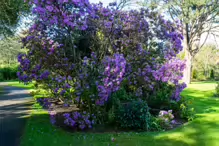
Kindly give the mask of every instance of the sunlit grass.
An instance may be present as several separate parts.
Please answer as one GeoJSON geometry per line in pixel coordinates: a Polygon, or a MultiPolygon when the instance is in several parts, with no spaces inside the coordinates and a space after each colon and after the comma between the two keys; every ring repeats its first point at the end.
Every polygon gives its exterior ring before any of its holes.
{"type": "Polygon", "coordinates": [[[186,124],[174,130],[164,132],[124,133],[114,133],[108,134],[77,133],[69,133],[51,125],[49,121],[49,117],[47,112],[41,109],[41,107],[37,104],[34,105],[34,110],[29,120],[27,125],[21,142],[21,146],[117,146],[173,146],[219,146],[219,99],[212,97],[215,86],[214,82],[206,83],[192,83],[191,85],[181,94],[187,98],[192,99],[192,104],[190,105],[196,109],[198,117],[193,121],[186,124]],[[115,140],[113,143],[110,139],[114,136],[115,140]]]}
{"type": "Polygon", "coordinates": [[[41,90],[37,90],[34,86],[34,83],[30,83],[26,85],[26,84],[18,82],[19,81],[10,81],[12,82],[7,82],[7,85],[10,86],[21,88],[27,89],[29,90],[31,95],[34,95],[34,98],[38,98],[45,97],[48,95],[46,90],[40,89],[41,90]]]}
{"type": "Polygon", "coordinates": [[[26,85],[23,83],[18,82],[20,81],[10,81],[12,82],[7,82],[8,87],[9,86],[12,86],[21,88],[30,89],[34,89],[34,87],[33,83],[30,83],[26,85]]]}

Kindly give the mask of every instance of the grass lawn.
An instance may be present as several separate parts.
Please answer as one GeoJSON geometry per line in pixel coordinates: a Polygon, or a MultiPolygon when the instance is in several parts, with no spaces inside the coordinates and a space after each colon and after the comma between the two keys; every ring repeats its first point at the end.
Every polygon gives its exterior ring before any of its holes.
{"type": "Polygon", "coordinates": [[[27,85],[22,84],[24,83],[19,83],[19,81],[10,81],[12,82],[7,82],[7,85],[10,86],[18,87],[28,89],[34,89],[34,85],[31,83],[27,85]]]}
{"type": "Polygon", "coordinates": [[[219,146],[219,99],[211,97],[213,94],[216,84],[212,82],[198,82],[190,85],[182,94],[188,98],[192,99],[192,106],[196,109],[198,117],[193,121],[188,123],[177,129],[166,132],[125,133],[110,134],[104,133],[99,134],[85,133],[69,133],[62,130],[50,124],[48,113],[43,111],[36,103],[32,114],[27,124],[23,137],[21,139],[21,146],[148,146],[213,146],[219,146]],[[114,136],[115,140],[113,143],[110,139],[114,136]]]}

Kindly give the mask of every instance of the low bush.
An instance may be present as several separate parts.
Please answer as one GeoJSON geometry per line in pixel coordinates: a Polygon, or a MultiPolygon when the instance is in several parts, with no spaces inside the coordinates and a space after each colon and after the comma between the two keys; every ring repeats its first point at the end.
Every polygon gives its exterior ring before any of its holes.
{"type": "Polygon", "coordinates": [[[172,110],[164,111],[163,110],[159,112],[158,118],[160,122],[161,126],[163,129],[167,129],[171,127],[172,126],[170,125],[175,123],[174,116],[172,113],[172,110]]]}
{"type": "Polygon", "coordinates": [[[116,121],[119,127],[124,129],[135,130],[139,129],[144,130],[148,130],[150,129],[151,121],[151,116],[149,112],[149,109],[146,103],[142,101],[133,101],[131,102],[125,103],[121,104],[121,105],[118,111],[117,112],[116,117],[116,121]]]}
{"type": "MultiPolygon", "coordinates": [[[[170,84],[164,83],[163,83],[158,86],[160,87],[156,87],[152,96],[147,99],[148,106],[153,109],[158,109],[158,111],[156,112],[159,112],[159,110],[166,109],[170,109],[169,107],[171,99],[170,97],[171,97],[174,90],[174,86],[170,84]]],[[[154,114],[158,114],[158,113],[156,113],[154,114]]]]}
{"type": "Polygon", "coordinates": [[[151,108],[150,112],[154,115],[158,115],[160,110],[168,110],[172,109],[174,112],[174,114],[178,114],[177,113],[180,109],[179,110],[180,104],[180,103],[184,102],[184,99],[182,99],[180,94],[182,90],[186,87],[186,84],[181,84],[177,86],[171,84],[164,83],[160,85],[160,87],[155,90],[153,94],[152,98],[147,99],[148,106],[151,108]]]}
{"type": "Polygon", "coordinates": [[[197,76],[197,80],[199,81],[203,81],[207,80],[206,76],[202,74],[201,74],[197,76]]]}
{"type": "Polygon", "coordinates": [[[151,122],[152,120],[151,124],[151,128],[150,126],[151,130],[152,131],[160,131],[164,130],[164,127],[162,125],[162,120],[161,119],[156,117],[152,117],[152,118],[151,122]]]}
{"type": "Polygon", "coordinates": [[[0,81],[9,80],[14,80],[18,79],[17,75],[18,67],[17,65],[13,65],[9,67],[4,67],[0,68],[0,81]]]}
{"type": "Polygon", "coordinates": [[[194,108],[190,108],[190,106],[189,106],[192,102],[192,101],[184,97],[183,97],[179,100],[181,101],[175,102],[176,101],[171,101],[171,104],[169,109],[172,109],[173,111],[174,116],[177,118],[181,118],[187,120],[193,120],[195,117],[195,113],[194,108]]]}
{"type": "Polygon", "coordinates": [[[180,117],[189,121],[192,121],[195,117],[195,113],[194,108],[187,107],[189,106],[187,105],[182,103],[180,106],[180,117]]]}
{"type": "Polygon", "coordinates": [[[168,111],[161,110],[159,113],[158,117],[164,122],[166,123],[170,123],[173,119],[174,117],[172,113],[172,110],[168,110],[168,111]]]}
{"type": "Polygon", "coordinates": [[[95,116],[92,114],[85,112],[87,111],[81,112],[76,111],[76,112],[71,113],[67,113],[63,114],[63,115],[65,119],[64,124],[66,124],[66,125],[71,127],[75,129],[83,130],[85,129],[92,128],[95,123],[95,116]]]}
{"type": "Polygon", "coordinates": [[[114,93],[112,95],[109,101],[108,102],[107,106],[108,110],[107,109],[108,115],[106,122],[107,123],[110,125],[115,125],[116,123],[116,113],[119,109],[119,107],[120,107],[122,103],[129,102],[131,102],[134,98],[133,96],[128,94],[125,89],[126,88],[121,88],[121,89],[114,93]]]}

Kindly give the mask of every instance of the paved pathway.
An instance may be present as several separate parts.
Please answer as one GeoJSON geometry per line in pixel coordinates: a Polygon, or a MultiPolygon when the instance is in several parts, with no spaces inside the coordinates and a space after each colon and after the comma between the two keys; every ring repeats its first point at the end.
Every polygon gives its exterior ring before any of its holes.
{"type": "Polygon", "coordinates": [[[2,83],[0,83],[1,88],[3,85],[4,92],[0,96],[0,146],[17,146],[19,145],[19,141],[25,126],[26,120],[27,122],[27,117],[30,112],[31,107],[32,103],[32,99],[28,93],[28,91],[20,88],[6,86],[6,84],[2,83]]]}

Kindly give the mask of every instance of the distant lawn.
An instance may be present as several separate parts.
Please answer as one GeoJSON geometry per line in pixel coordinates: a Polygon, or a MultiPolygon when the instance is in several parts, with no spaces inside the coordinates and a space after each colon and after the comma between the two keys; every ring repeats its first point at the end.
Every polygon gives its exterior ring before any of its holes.
{"type": "Polygon", "coordinates": [[[18,82],[20,80],[3,80],[1,81],[0,82],[18,82]]]}
{"type": "Polygon", "coordinates": [[[205,82],[203,83],[200,82],[191,84],[182,94],[186,97],[193,100],[192,106],[196,109],[198,117],[193,121],[186,124],[174,130],[166,132],[124,133],[110,134],[104,133],[100,134],[84,133],[69,133],[51,125],[49,121],[49,117],[46,111],[42,110],[40,106],[37,104],[34,105],[34,110],[28,122],[23,136],[21,140],[21,146],[219,146],[219,99],[212,97],[214,90],[216,84],[212,82],[208,83],[205,82]],[[113,136],[116,139],[115,142],[110,141],[113,136]]]}
{"type": "MultiPolygon", "coordinates": [[[[27,89],[32,91],[36,91],[34,87],[34,84],[32,83],[30,83],[26,85],[23,83],[21,83],[17,81],[10,81],[12,82],[7,82],[7,85],[10,86],[21,88],[27,89]]],[[[42,89],[40,93],[39,91],[36,95],[36,93],[34,94],[34,98],[42,97],[45,96],[45,95],[44,91],[47,91],[45,90],[43,91],[42,89]]]]}
{"type": "Polygon", "coordinates": [[[30,89],[34,89],[34,87],[33,83],[28,84],[26,85],[23,83],[19,83],[19,81],[9,81],[11,82],[7,82],[8,86],[12,86],[21,88],[30,89]]]}

